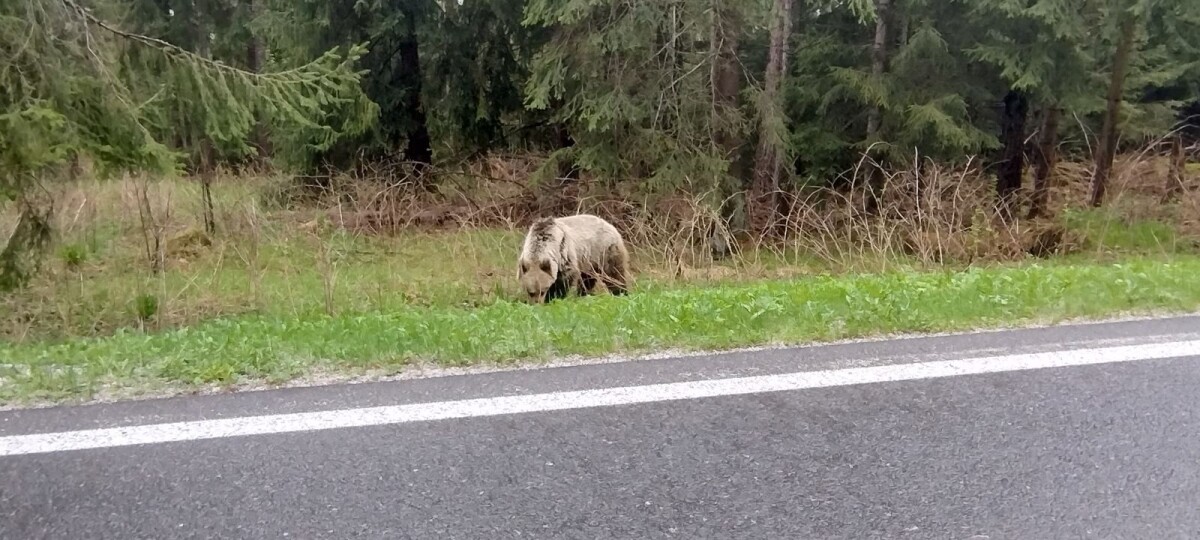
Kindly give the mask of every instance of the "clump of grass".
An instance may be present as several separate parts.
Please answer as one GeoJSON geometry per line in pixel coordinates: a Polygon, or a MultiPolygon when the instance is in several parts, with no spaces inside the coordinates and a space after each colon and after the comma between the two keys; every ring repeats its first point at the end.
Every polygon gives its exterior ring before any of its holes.
{"type": "Polygon", "coordinates": [[[1193,246],[1180,237],[1176,229],[1166,222],[1153,219],[1132,220],[1110,209],[1072,209],[1064,214],[1067,226],[1076,231],[1088,241],[1089,246],[1098,251],[1117,251],[1127,253],[1173,253],[1190,250],[1193,246]]]}
{"type": "Polygon", "coordinates": [[[158,313],[159,307],[158,297],[152,294],[147,294],[143,293],[136,296],[134,300],[134,308],[135,314],[139,322],[143,325],[153,320],[158,313]]]}
{"type": "Polygon", "coordinates": [[[1118,264],[1040,264],[930,272],[899,271],[732,284],[716,287],[684,286],[642,289],[627,297],[594,296],[533,307],[499,298],[478,308],[438,306],[328,316],[318,311],[298,316],[253,315],[224,318],[181,329],[149,335],[119,331],[113,336],[62,342],[0,345],[0,391],[0,403],[17,403],[37,399],[68,400],[86,398],[105,387],[129,391],[166,386],[183,387],[251,381],[284,381],[315,371],[397,370],[418,361],[447,365],[534,360],[569,354],[595,355],[663,348],[715,349],[772,343],[793,343],[855,337],[894,332],[940,331],[1147,310],[1193,310],[1200,306],[1200,288],[1194,287],[1200,258],[1182,256],[1171,259],[1145,258],[1118,264]]]}
{"type": "Polygon", "coordinates": [[[88,251],[86,246],[82,244],[73,242],[64,244],[59,248],[59,255],[63,264],[68,270],[74,271],[78,271],[86,260],[88,255],[88,251]]]}

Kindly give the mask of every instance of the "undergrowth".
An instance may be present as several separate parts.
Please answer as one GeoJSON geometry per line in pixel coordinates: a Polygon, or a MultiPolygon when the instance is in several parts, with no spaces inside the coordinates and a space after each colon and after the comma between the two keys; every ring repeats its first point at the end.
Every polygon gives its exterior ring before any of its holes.
{"type": "Polygon", "coordinates": [[[1071,203],[1084,200],[1088,171],[1068,161],[1060,165],[1051,218],[1002,222],[992,205],[991,180],[977,172],[930,167],[920,172],[920,192],[914,170],[892,173],[879,217],[863,214],[863,192],[813,189],[791,193],[785,220],[770,239],[735,237],[705,196],[640,195],[584,178],[568,185],[532,186],[522,182],[532,165],[519,160],[484,160],[462,170],[443,173],[442,193],[429,195],[381,172],[362,178],[335,178],[322,189],[296,190],[294,181],[280,178],[221,177],[214,187],[217,234],[204,233],[199,185],[186,179],[86,181],[60,186],[54,219],[59,243],[36,280],[25,289],[0,297],[0,338],[19,343],[108,335],[123,329],[164,330],[235,315],[286,317],[406,310],[418,307],[473,307],[516,297],[515,260],[526,224],[535,216],[593,212],[616,222],[631,246],[637,288],[644,290],[834,273],[959,268],[1053,258],[1107,261],[1135,255],[1168,255],[1196,252],[1200,231],[1200,203],[1191,191],[1170,204],[1161,203],[1163,164],[1142,158],[1119,160],[1109,205],[1097,210],[1071,203]],[[730,249],[713,255],[714,239],[730,249]]]}
{"type": "MultiPolygon", "coordinates": [[[[803,189],[787,193],[782,223],[765,238],[736,235],[709,195],[642,194],[584,177],[566,184],[529,185],[526,161],[489,158],[440,175],[441,192],[428,193],[382,171],[327,180],[320,189],[297,189],[293,178],[220,176],[213,188],[216,234],[206,233],[199,185],[187,179],[87,180],[55,186],[57,245],[31,286],[0,298],[0,400],[84,397],[104,387],[205,384],[294,378],[317,369],[397,368],[415,360],[451,364],[674,347],[719,347],[864,335],[877,332],[950,329],[1036,318],[1102,314],[1115,310],[1194,309],[1199,288],[1190,287],[1200,251],[1200,198],[1194,194],[1200,172],[1188,169],[1182,194],[1166,199],[1165,160],[1143,156],[1118,160],[1105,208],[1084,208],[1089,170],[1077,163],[1060,162],[1047,218],[1005,220],[993,205],[992,180],[974,169],[927,168],[890,174],[878,214],[865,213],[863,190],[803,189]],[[635,276],[632,296],[573,299],[536,309],[517,304],[515,261],[525,228],[535,216],[591,212],[615,222],[631,246],[635,276]]],[[[7,236],[12,214],[0,207],[0,236],[7,236]]]]}

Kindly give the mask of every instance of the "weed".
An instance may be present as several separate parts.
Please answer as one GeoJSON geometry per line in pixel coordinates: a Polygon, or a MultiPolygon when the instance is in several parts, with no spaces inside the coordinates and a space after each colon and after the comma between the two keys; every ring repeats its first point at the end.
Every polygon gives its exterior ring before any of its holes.
{"type": "Polygon", "coordinates": [[[59,248],[59,256],[67,270],[78,271],[82,265],[87,260],[88,252],[88,248],[83,244],[73,242],[64,244],[59,248]]]}
{"type": "Polygon", "coordinates": [[[134,311],[139,323],[144,324],[154,318],[158,313],[159,306],[158,297],[152,294],[140,294],[135,298],[134,305],[134,311]]]}

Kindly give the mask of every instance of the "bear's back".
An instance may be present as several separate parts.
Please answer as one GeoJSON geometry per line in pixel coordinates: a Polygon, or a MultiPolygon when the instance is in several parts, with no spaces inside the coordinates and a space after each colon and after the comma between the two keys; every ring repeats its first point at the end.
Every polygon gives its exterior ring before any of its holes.
{"type": "Polygon", "coordinates": [[[573,251],[574,259],[587,266],[597,266],[607,259],[610,247],[623,244],[623,240],[620,234],[612,224],[600,217],[588,214],[578,214],[555,219],[556,223],[560,226],[568,243],[566,250],[573,251]]]}
{"type": "Polygon", "coordinates": [[[622,241],[621,235],[613,225],[600,217],[588,214],[578,214],[555,219],[556,223],[563,229],[565,235],[580,243],[600,248],[606,248],[610,245],[622,241]]]}

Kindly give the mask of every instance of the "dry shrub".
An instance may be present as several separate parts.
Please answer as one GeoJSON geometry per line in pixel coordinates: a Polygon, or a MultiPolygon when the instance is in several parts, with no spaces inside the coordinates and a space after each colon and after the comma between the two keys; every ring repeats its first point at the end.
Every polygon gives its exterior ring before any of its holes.
{"type": "MultiPolygon", "coordinates": [[[[62,242],[93,246],[102,252],[75,264],[50,264],[29,290],[0,300],[0,336],[19,339],[28,332],[47,334],[60,329],[98,335],[132,323],[125,304],[140,293],[158,295],[157,319],[166,327],[257,308],[270,301],[294,307],[294,297],[277,292],[300,272],[319,270],[321,280],[303,285],[318,290],[328,313],[386,304],[388,297],[419,305],[448,301],[467,306],[506,296],[514,281],[507,254],[519,250],[511,235],[456,234],[482,228],[521,232],[534,218],[583,212],[596,214],[614,223],[630,242],[636,273],[659,280],[719,280],[793,276],[816,270],[881,270],[897,264],[960,265],[983,261],[1008,261],[1074,252],[1086,242],[1064,224],[1064,208],[1084,206],[1092,166],[1067,160],[1059,161],[1047,218],[1003,220],[994,205],[994,180],[973,164],[955,168],[929,164],[890,172],[878,214],[865,213],[865,189],[805,188],[786,193],[781,227],[771,240],[748,250],[752,239],[735,236],[716,210],[723,201],[711,194],[680,191],[651,194],[637,191],[637,182],[607,182],[585,173],[571,179],[530,180],[544,156],[493,155],[455,167],[433,171],[436,189],[427,189],[407,164],[399,163],[319,178],[245,177],[217,174],[213,189],[218,229],[215,237],[204,236],[199,185],[187,179],[80,181],[48,186],[55,191],[54,226],[62,242]],[[443,233],[456,250],[445,258],[454,268],[441,274],[430,269],[443,262],[410,259],[438,257],[437,253],[408,254],[403,242],[375,241],[368,236],[420,235],[425,245],[443,233]],[[152,274],[146,260],[144,225],[138,210],[144,201],[161,241],[162,274],[152,274]],[[379,259],[413,267],[403,278],[382,274],[365,281],[355,273],[379,259]],[[103,280],[110,297],[91,296],[84,285],[103,280]],[[431,284],[467,285],[450,293],[431,293],[431,284]]],[[[1164,205],[1167,163],[1159,154],[1144,151],[1117,158],[1103,218],[1131,222],[1155,220],[1167,223],[1179,234],[1200,241],[1200,169],[1188,167],[1183,192],[1164,205]]],[[[7,237],[13,215],[0,206],[0,238],[7,237]]]]}
{"type": "MultiPolygon", "coordinates": [[[[474,228],[525,228],[535,217],[590,212],[612,221],[626,236],[643,266],[657,266],[679,276],[686,268],[712,266],[717,255],[732,254],[737,264],[755,264],[744,255],[805,256],[844,266],[866,257],[911,259],[926,264],[967,264],[978,261],[1007,261],[1074,252],[1082,247],[1083,239],[1062,225],[1061,210],[1067,206],[1081,206],[1087,195],[1091,164],[1059,160],[1050,194],[1048,216],[1037,220],[1004,219],[994,200],[994,180],[973,161],[956,168],[926,162],[888,173],[878,212],[865,213],[865,189],[808,188],[784,194],[784,215],[777,234],[766,242],[753,242],[760,250],[738,249],[752,239],[736,239],[707,194],[676,192],[652,195],[633,193],[633,183],[606,183],[585,173],[574,179],[551,179],[537,185],[529,180],[543,157],[526,155],[491,155],[456,168],[436,171],[437,191],[421,189],[419,180],[406,169],[391,167],[336,177],[319,213],[334,226],[366,234],[395,234],[403,231],[474,228]]],[[[1179,215],[1166,216],[1159,200],[1166,186],[1167,163],[1151,151],[1122,155],[1115,162],[1109,201],[1129,221],[1168,218],[1188,230],[1199,228],[1195,198],[1189,190],[1173,210],[1179,215]]],[[[1014,216],[1025,215],[1027,201],[1018,201],[1014,216]]]]}
{"type": "Polygon", "coordinates": [[[471,228],[525,228],[538,217],[590,212],[608,220],[620,229],[647,264],[704,264],[712,262],[712,238],[722,245],[731,244],[729,232],[714,210],[700,198],[683,193],[639,197],[627,191],[628,186],[612,186],[586,174],[576,179],[552,179],[538,186],[528,181],[538,162],[527,157],[508,159],[492,156],[455,169],[437,171],[437,191],[424,190],[414,175],[391,176],[396,170],[378,170],[362,176],[344,175],[330,181],[331,190],[313,200],[318,209],[314,214],[295,209],[301,229],[315,229],[317,221],[325,221],[334,227],[362,234],[395,234],[407,231],[461,230],[471,228]]]}
{"type": "Polygon", "coordinates": [[[677,276],[683,274],[686,268],[711,265],[717,256],[724,255],[728,250],[723,247],[733,244],[727,227],[713,206],[705,203],[705,197],[676,192],[657,197],[646,197],[637,203],[610,199],[584,210],[608,219],[621,229],[628,242],[634,247],[643,267],[657,266],[677,276]]]}
{"type": "MultiPolygon", "coordinates": [[[[795,197],[787,217],[784,243],[828,261],[846,263],[869,256],[888,258],[911,257],[925,264],[970,263],[977,261],[1006,261],[1020,259],[1030,255],[1041,257],[1078,249],[1079,241],[1057,221],[1050,219],[1033,220],[1005,219],[996,205],[993,182],[970,164],[955,169],[929,163],[924,167],[888,173],[879,206],[873,213],[867,210],[865,189],[836,190],[825,188],[815,188],[795,197]]],[[[1018,207],[1014,213],[1019,216],[1024,210],[1018,207]]]]}

